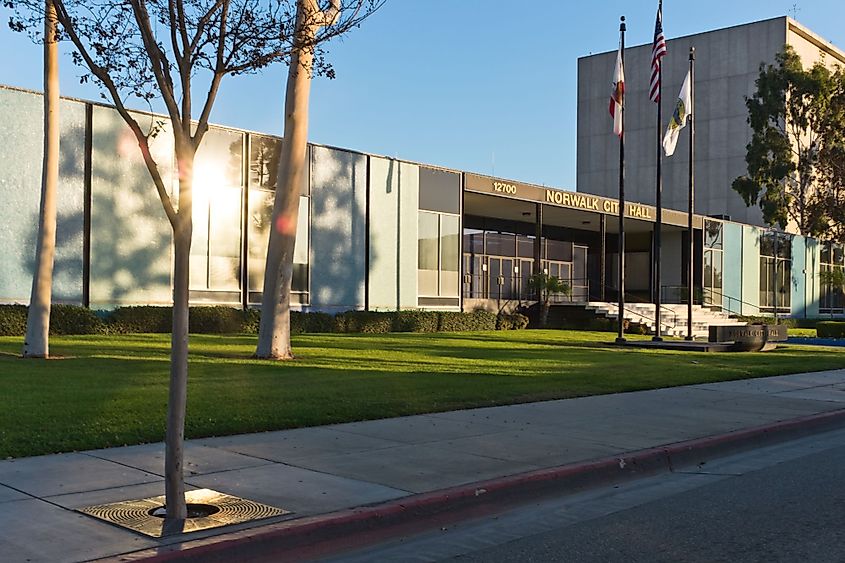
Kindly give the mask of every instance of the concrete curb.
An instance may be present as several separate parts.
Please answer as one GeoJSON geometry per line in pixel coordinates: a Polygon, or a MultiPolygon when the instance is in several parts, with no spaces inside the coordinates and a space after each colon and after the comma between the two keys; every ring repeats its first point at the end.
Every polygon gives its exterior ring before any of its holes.
{"type": "Polygon", "coordinates": [[[845,408],[723,434],[690,440],[622,454],[617,456],[524,473],[407,497],[376,505],[359,507],[322,515],[285,521],[246,530],[135,552],[109,559],[115,561],[145,561],[156,562],[179,561],[202,562],[268,560],[296,561],[352,546],[362,546],[405,533],[492,512],[551,493],[575,492],[585,488],[706,463],[709,459],[792,439],[845,425],[845,408]]]}

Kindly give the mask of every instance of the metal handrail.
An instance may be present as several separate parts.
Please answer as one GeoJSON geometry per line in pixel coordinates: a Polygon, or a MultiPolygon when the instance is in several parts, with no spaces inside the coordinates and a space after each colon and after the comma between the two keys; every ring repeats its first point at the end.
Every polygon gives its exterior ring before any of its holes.
{"type": "MultiPolygon", "coordinates": [[[[663,318],[661,314],[661,326],[665,326],[671,328],[676,328],[678,325],[678,317],[676,311],[661,304],[661,310],[665,310],[672,314],[673,320],[671,324],[663,321],[663,318]]],[[[631,302],[654,305],[654,303],[642,299],[634,295],[625,292],[626,303],[631,302]]],[[[647,316],[640,313],[624,307],[624,310],[631,313],[652,321],[657,324],[656,318],[647,316]]],[[[603,283],[603,288],[618,291],[615,287],[603,283]]],[[[618,303],[607,302],[609,303],[618,307],[618,303]]]]}
{"type": "MultiPolygon", "coordinates": [[[[718,294],[723,300],[727,298],[728,300],[735,301],[741,305],[745,305],[757,309],[758,314],[764,313],[763,308],[758,305],[744,301],[740,299],[717,291],[711,288],[703,288],[705,292],[708,292],[718,294]]],[[[722,304],[722,308],[727,310],[731,314],[742,316],[745,316],[741,309],[738,311],[722,304]]],[[[777,311],[779,307],[775,307],[775,311],[777,311]]]]}

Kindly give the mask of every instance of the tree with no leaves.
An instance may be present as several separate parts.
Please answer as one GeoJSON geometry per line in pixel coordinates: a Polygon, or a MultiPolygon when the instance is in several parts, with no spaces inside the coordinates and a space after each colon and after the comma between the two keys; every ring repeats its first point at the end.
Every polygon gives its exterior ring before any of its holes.
{"type": "MultiPolygon", "coordinates": [[[[167,519],[183,521],[187,514],[184,496],[183,461],[183,444],[187,386],[189,261],[192,232],[192,201],[194,162],[197,149],[209,128],[209,119],[224,76],[255,72],[275,61],[289,59],[295,12],[288,1],[264,2],[256,0],[142,0],[88,2],[53,0],[62,31],[75,47],[74,62],[84,69],[83,83],[93,77],[103,89],[103,97],[113,104],[134,135],[173,232],[174,247],[173,302],[170,386],[166,438],[165,479],[167,519]],[[125,104],[129,95],[145,101],[160,100],[172,125],[178,173],[178,193],[168,193],[161,171],[150,150],[150,141],[158,132],[158,128],[143,129],[125,104]],[[201,70],[207,71],[207,82],[197,112],[194,105],[195,75],[201,70]]],[[[42,5],[38,0],[3,0],[16,11],[9,24],[16,30],[32,30],[37,23],[42,5]]]]}
{"type": "Polygon", "coordinates": [[[275,197],[265,271],[258,342],[255,357],[284,360],[293,358],[290,340],[290,292],[293,273],[293,258],[298,218],[299,192],[306,168],[308,117],[311,77],[314,71],[326,73],[327,65],[319,64],[315,67],[315,54],[325,41],[359,23],[380,7],[385,0],[329,0],[325,8],[320,7],[317,0],[297,0],[293,45],[286,87],[284,125],[284,138],[279,166],[278,185],[275,197]]]}

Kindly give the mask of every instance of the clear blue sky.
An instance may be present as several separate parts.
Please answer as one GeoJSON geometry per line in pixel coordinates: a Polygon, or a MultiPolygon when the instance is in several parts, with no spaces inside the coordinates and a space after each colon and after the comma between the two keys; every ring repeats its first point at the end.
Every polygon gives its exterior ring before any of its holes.
{"type": "MultiPolygon", "coordinates": [[[[619,15],[628,17],[628,45],[651,43],[657,1],[529,2],[522,0],[388,0],[386,5],[360,28],[329,48],[338,79],[316,79],[312,93],[310,141],[455,168],[570,189],[575,188],[576,128],[576,61],[579,56],[616,49],[619,15]]],[[[216,123],[279,134],[282,129],[283,85],[287,68],[277,65],[258,76],[227,78],[211,119],[216,123]]],[[[793,15],[794,0],[714,0],[703,2],[665,0],[663,25],[668,38],[784,15],[793,15]]],[[[0,33],[0,83],[41,90],[40,48],[7,28],[8,10],[0,9],[3,23],[0,33]]],[[[845,46],[843,0],[798,1],[797,20],[840,47],[845,46]]],[[[78,84],[78,71],[67,56],[62,58],[62,89],[64,95],[99,100],[95,86],[78,84]]],[[[626,69],[626,73],[645,72],[649,69],[626,69]]]]}

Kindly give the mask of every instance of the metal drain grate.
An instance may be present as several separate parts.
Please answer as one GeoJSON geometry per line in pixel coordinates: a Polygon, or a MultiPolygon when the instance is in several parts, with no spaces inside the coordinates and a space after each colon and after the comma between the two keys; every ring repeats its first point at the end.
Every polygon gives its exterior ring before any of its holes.
{"type": "Polygon", "coordinates": [[[208,489],[201,489],[186,492],[186,502],[190,505],[204,505],[219,509],[211,514],[187,519],[183,522],[168,522],[163,518],[150,513],[163,506],[165,497],[161,496],[94,506],[78,509],[80,512],[119,526],[153,537],[192,532],[289,514],[292,512],[253,501],[232,496],[208,489]]]}

